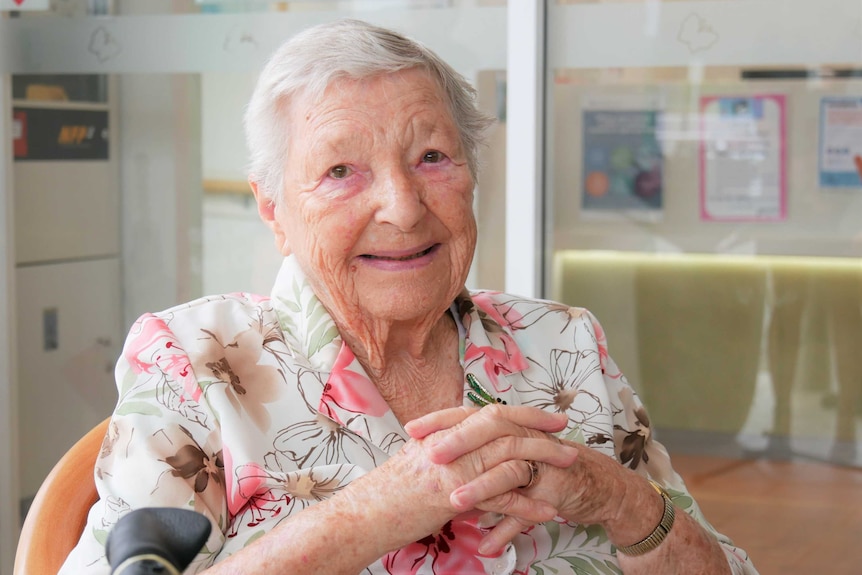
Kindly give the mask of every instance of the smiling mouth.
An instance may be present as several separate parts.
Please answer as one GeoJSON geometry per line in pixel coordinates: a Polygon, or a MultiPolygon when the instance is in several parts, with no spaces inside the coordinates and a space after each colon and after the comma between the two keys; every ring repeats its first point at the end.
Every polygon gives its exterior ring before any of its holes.
{"type": "Polygon", "coordinates": [[[394,257],[380,256],[368,254],[364,254],[360,257],[367,259],[390,261],[408,261],[422,257],[431,252],[436,246],[436,244],[424,250],[410,255],[398,257],[394,257]]]}

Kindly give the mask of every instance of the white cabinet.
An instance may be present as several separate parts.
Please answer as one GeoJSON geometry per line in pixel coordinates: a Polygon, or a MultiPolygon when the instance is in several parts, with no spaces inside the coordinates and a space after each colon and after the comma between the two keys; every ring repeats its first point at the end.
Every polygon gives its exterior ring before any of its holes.
{"type": "Polygon", "coordinates": [[[96,423],[109,415],[116,403],[113,369],[121,347],[120,294],[117,283],[120,272],[118,257],[108,259],[18,267],[16,275],[16,288],[18,296],[17,322],[19,430],[20,444],[20,485],[22,497],[32,496],[54,464],[73,443],[96,423]]]}
{"type": "Polygon", "coordinates": [[[20,472],[20,496],[25,506],[57,460],[83,433],[110,414],[117,400],[112,371],[122,344],[120,201],[116,102],[109,97],[117,91],[109,89],[95,102],[75,101],[74,88],[94,76],[43,76],[31,80],[40,90],[24,90],[21,84],[31,82],[29,77],[14,77],[13,84],[18,91],[12,103],[16,126],[12,169],[15,233],[17,322],[16,335],[20,472]],[[45,86],[70,93],[69,101],[42,101],[31,98],[33,92],[48,93],[45,86]]]}

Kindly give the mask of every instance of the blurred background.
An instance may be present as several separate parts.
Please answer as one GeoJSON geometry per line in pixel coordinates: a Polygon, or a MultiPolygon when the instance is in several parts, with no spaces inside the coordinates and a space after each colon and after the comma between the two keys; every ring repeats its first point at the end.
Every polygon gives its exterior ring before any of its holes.
{"type": "Polygon", "coordinates": [[[246,152],[240,118],[266,56],[292,34],[320,22],[351,16],[396,29],[426,43],[478,87],[480,105],[498,119],[484,153],[475,204],[480,234],[469,287],[496,289],[588,307],[607,331],[611,354],[646,402],[657,438],[665,444],[712,522],[750,552],[761,573],[857,573],[862,551],[854,541],[862,529],[862,247],[862,3],[858,0],[509,0],[394,0],[277,2],[222,0],[0,0],[0,415],[0,575],[10,574],[17,536],[29,503],[54,463],[86,431],[110,414],[117,398],[111,372],[128,328],[138,316],[207,294],[241,291],[268,294],[280,260],[245,181],[246,152]]]}

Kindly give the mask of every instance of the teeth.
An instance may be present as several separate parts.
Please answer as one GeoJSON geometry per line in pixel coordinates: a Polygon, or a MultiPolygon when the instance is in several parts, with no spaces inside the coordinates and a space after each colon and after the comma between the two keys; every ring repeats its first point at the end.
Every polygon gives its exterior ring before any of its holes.
{"type": "Polygon", "coordinates": [[[386,260],[393,261],[405,261],[418,258],[429,253],[432,248],[429,248],[418,253],[406,256],[400,257],[369,256],[367,256],[376,259],[386,260]]]}
{"type": "Polygon", "coordinates": [[[424,254],[415,254],[413,255],[398,258],[384,257],[380,257],[377,259],[383,259],[393,261],[404,261],[412,259],[414,259],[424,254]]]}

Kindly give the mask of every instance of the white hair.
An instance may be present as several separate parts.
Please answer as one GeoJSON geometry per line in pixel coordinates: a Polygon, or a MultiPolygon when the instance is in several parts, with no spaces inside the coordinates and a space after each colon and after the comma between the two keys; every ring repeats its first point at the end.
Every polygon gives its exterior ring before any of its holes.
{"type": "Polygon", "coordinates": [[[476,108],[476,91],[467,80],[426,47],[393,31],[356,20],[346,19],[309,28],[291,38],[277,49],[263,68],[245,112],[244,123],[247,144],[250,152],[249,177],[256,182],[260,191],[273,202],[277,200],[283,181],[283,171],[287,154],[289,135],[285,110],[293,97],[308,96],[313,100],[321,98],[332,81],[345,78],[359,80],[413,68],[426,69],[444,93],[464,148],[468,167],[475,183],[477,178],[479,149],[485,142],[485,131],[494,121],[476,108]]]}

